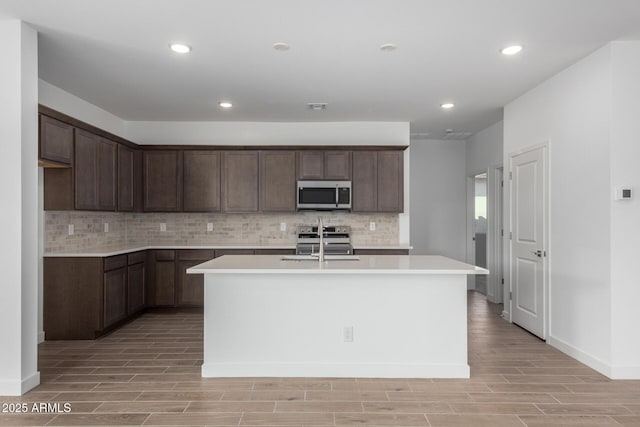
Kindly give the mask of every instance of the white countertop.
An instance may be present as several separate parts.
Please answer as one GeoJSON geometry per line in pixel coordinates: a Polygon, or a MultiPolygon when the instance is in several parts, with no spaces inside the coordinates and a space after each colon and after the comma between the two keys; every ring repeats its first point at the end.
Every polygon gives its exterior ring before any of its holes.
{"type": "Polygon", "coordinates": [[[360,255],[358,260],[340,261],[336,260],[326,261],[322,264],[317,261],[302,261],[282,260],[282,256],[276,255],[225,255],[225,256],[211,260],[188,269],[186,273],[195,274],[227,274],[231,273],[254,274],[359,274],[375,272],[377,274],[427,274],[440,275],[463,274],[484,275],[489,274],[488,270],[445,257],[434,255],[360,255]]]}
{"type": "MultiPolygon", "coordinates": [[[[78,252],[61,252],[45,253],[43,257],[106,257],[153,249],[157,249],[178,250],[182,249],[186,250],[193,249],[217,249],[221,250],[226,249],[283,249],[292,250],[296,249],[295,244],[289,245],[271,245],[267,246],[257,244],[253,245],[201,245],[197,246],[191,245],[159,245],[141,246],[119,247],[106,247],[89,249],[78,252]]],[[[400,245],[396,246],[354,246],[354,249],[380,249],[378,250],[390,249],[394,250],[398,249],[405,250],[412,249],[412,246],[406,245],[400,245]]]]}

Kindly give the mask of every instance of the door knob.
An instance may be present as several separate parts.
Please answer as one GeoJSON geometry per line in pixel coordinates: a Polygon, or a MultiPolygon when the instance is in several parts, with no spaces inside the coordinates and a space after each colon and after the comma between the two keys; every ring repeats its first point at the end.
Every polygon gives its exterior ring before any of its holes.
{"type": "Polygon", "coordinates": [[[531,251],[531,253],[539,257],[542,257],[542,250],[539,250],[535,251],[531,251]]]}

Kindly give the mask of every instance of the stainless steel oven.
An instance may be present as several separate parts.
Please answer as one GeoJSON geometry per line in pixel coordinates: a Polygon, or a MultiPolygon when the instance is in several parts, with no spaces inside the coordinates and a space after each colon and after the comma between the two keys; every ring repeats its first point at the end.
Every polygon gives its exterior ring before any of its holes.
{"type": "MultiPolygon", "coordinates": [[[[353,249],[350,240],[350,226],[325,226],[323,231],[324,253],[328,255],[349,255],[353,254],[353,249]]],[[[320,239],[317,226],[300,226],[298,229],[298,236],[296,250],[297,255],[307,255],[319,252],[320,239]]]]}

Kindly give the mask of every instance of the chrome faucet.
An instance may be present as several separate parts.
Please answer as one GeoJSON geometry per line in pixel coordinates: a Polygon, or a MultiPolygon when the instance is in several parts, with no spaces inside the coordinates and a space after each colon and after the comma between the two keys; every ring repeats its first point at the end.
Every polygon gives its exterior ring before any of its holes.
{"type": "Polygon", "coordinates": [[[318,257],[319,263],[323,263],[325,259],[324,258],[324,229],[323,222],[321,217],[318,217],[318,227],[319,245],[319,249],[317,253],[313,253],[310,255],[318,257]]]}

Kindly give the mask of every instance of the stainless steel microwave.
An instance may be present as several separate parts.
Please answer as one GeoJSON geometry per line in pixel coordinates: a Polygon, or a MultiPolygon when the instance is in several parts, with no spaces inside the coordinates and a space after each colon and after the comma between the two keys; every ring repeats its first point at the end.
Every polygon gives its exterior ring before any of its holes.
{"type": "Polygon", "coordinates": [[[310,180],[301,180],[297,182],[297,210],[350,210],[352,206],[351,201],[351,181],[332,181],[326,180],[322,181],[310,180]]]}

